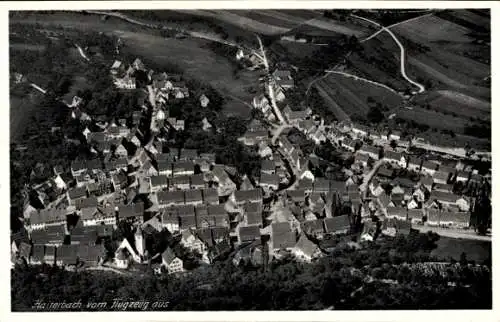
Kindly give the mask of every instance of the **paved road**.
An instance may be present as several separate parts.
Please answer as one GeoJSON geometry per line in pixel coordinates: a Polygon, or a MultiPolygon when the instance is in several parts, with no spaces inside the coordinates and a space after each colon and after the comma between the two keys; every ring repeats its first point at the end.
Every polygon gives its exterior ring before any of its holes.
{"type": "Polygon", "coordinates": [[[410,83],[415,86],[419,88],[418,93],[421,93],[425,91],[425,87],[423,85],[412,80],[407,76],[405,68],[405,62],[406,56],[404,47],[392,31],[389,29],[372,20],[353,14],[351,14],[351,16],[371,23],[376,25],[381,28],[388,33],[389,33],[399,47],[400,49],[401,54],[400,61],[400,67],[402,76],[410,83]]]}
{"type": "Polygon", "coordinates": [[[46,94],[46,90],[45,90],[39,86],[33,83],[31,83],[30,86],[34,88],[44,94],[46,94]]]}

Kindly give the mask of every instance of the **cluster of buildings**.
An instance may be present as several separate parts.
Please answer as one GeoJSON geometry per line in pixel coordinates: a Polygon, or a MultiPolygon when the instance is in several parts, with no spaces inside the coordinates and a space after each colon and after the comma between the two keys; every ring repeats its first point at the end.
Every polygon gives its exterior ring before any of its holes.
{"type": "MultiPolygon", "coordinates": [[[[159,272],[162,266],[170,274],[184,271],[184,258],[170,246],[155,255],[146,241],[165,231],[178,238],[180,244],[190,252],[200,254],[200,263],[208,264],[229,254],[235,264],[251,263],[257,266],[290,253],[299,261],[310,261],[333,250],[336,243],[334,236],[345,236],[354,233],[360,222],[365,224],[360,239],[372,241],[377,233],[376,220],[382,220],[382,234],[408,233],[412,225],[422,225],[461,228],[468,228],[473,201],[470,197],[455,193],[453,185],[460,181],[462,185],[480,184],[486,179],[460,160],[415,157],[399,147],[407,145],[400,132],[375,133],[362,125],[327,124],[310,110],[294,111],[287,106],[282,110],[290,128],[296,128],[317,145],[328,141],[354,161],[350,169],[342,169],[348,174],[346,180],[334,180],[317,175],[318,157],[304,154],[299,145],[291,143],[285,130],[274,141],[269,124],[276,120],[267,96],[263,94],[254,98],[253,106],[264,113],[265,121],[253,120],[247,127],[247,132],[238,139],[244,145],[257,147],[261,160],[260,174],[252,178],[239,176],[233,167],[217,163],[215,154],[188,149],[179,149],[165,137],[165,132],[185,130],[185,121],[168,117],[169,98],[182,99],[190,95],[181,77],[148,71],[137,58],[127,69],[117,60],[110,68],[117,87],[131,90],[138,85],[132,76],[139,69],[147,74],[150,106],[133,112],[131,119],[108,123],[94,120],[95,126],[88,126],[83,133],[87,145],[95,155],[94,159],[73,161],[69,170],[56,165],[48,181],[27,188],[24,213],[25,233],[12,234],[12,252],[15,259],[23,258],[30,264],[43,263],[73,267],[79,264],[98,265],[105,263],[124,270],[132,264],[143,265],[160,258],[152,267],[159,272]],[[135,237],[116,240],[116,232],[122,221],[132,226],[135,237]],[[118,243],[112,255],[104,246],[103,240],[113,240],[118,243]],[[151,135],[146,139],[144,124],[150,125],[151,135]]],[[[275,70],[268,81],[275,87],[278,99],[295,85],[289,70],[275,70]]],[[[200,107],[207,107],[211,100],[203,94],[199,98],[200,107]]],[[[240,59],[252,59],[239,52],[240,59]]],[[[204,128],[213,126],[205,119],[204,128]]]]}

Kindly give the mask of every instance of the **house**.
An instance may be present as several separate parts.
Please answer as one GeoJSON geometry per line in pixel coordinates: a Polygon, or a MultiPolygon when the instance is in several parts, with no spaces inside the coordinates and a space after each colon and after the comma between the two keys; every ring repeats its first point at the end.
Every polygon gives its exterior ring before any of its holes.
{"type": "Polygon", "coordinates": [[[456,175],[455,178],[455,182],[461,182],[465,184],[469,181],[470,176],[470,172],[465,171],[461,170],[459,170],[456,175]]]}
{"type": "Polygon", "coordinates": [[[251,190],[241,191],[236,191],[232,194],[230,198],[236,205],[240,206],[247,202],[255,202],[262,203],[262,193],[261,189],[255,189],[251,190]]]}
{"type": "Polygon", "coordinates": [[[275,174],[276,172],[276,168],[275,164],[272,160],[266,159],[265,159],[261,161],[261,171],[262,173],[271,174],[275,174]]]}
{"type": "MultiPolygon", "coordinates": [[[[43,263],[49,265],[53,265],[56,263],[57,247],[53,246],[46,245],[45,248],[43,258],[43,263]]],[[[63,260],[65,257],[63,252],[60,252],[60,256],[63,260]]],[[[61,251],[64,248],[60,248],[61,251]]],[[[68,246],[70,245],[66,245],[64,246],[68,246]]],[[[75,251],[75,255],[76,257],[76,253],[75,251]]]]}
{"type": "Polygon", "coordinates": [[[470,224],[470,213],[452,212],[451,212],[444,211],[439,213],[439,225],[442,226],[461,228],[468,228],[470,224]]]}
{"type": "Polygon", "coordinates": [[[329,218],[325,218],[324,220],[324,224],[326,233],[335,234],[345,234],[349,232],[350,230],[350,220],[348,215],[340,215],[342,216],[337,216],[329,218]]]}
{"type": "Polygon", "coordinates": [[[202,189],[203,201],[204,204],[208,204],[217,205],[219,202],[219,196],[217,190],[213,188],[202,189]]]}
{"type": "Polygon", "coordinates": [[[127,176],[124,172],[120,171],[120,172],[113,174],[111,178],[114,191],[121,191],[125,189],[128,185],[128,181],[127,176]]]}
{"type": "Polygon", "coordinates": [[[424,213],[423,209],[409,209],[407,213],[407,220],[409,221],[413,224],[418,224],[423,223],[423,219],[424,213]]]}
{"type": "Polygon", "coordinates": [[[305,262],[311,262],[315,258],[319,257],[322,254],[320,248],[316,244],[311,241],[303,234],[301,234],[297,242],[291,251],[297,260],[305,262]]]}
{"type": "Polygon", "coordinates": [[[238,242],[240,245],[245,243],[252,242],[258,239],[261,237],[260,230],[259,226],[255,225],[245,226],[240,225],[237,230],[237,234],[238,242]]]}
{"type": "Polygon", "coordinates": [[[170,207],[163,210],[162,209],[161,216],[161,221],[162,227],[167,229],[171,234],[180,230],[180,222],[177,210],[178,209],[174,207],[170,207]]]}
{"type": "Polygon", "coordinates": [[[57,248],[57,258],[56,262],[58,266],[76,266],[78,263],[78,246],[76,245],[61,245],[61,246],[57,248]]]}
{"type": "Polygon", "coordinates": [[[330,192],[330,180],[329,180],[325,178],[317,178],[314,180],[313,187],[313,192],[320,193],[327,193],[329,190],[330,192]]]}
{"type": "Polygon", "coordinates": [[[278,190],[280,179],[278,175],[273,174],[261,173],[259,184],[262,188],[275,191],[278,190]]]}
{"type": "Polygon", "coordinates": [[[56,226],[65,225],[67,221],[67,212],[65,209],[53,208],[46,209],[41,209],[39,213],[33,214],[30,218],[30,228],[33,230],[38,230],[43,229],[50,226],[56,226]]]}
{"type": "Polygon", "coordinates": [[[246,203],[243,208],[244,208],[244,219],[243,221],[246,226],[255,225],[259,225],[257,226],[261,227],[263,223],[262,212],[263,214],[263,208],[261,203],[246,203]]]}
{"type": "Polygon", "coordinates": [[[312,236],[317,239],[321,239],[322,238],[325,231],[324,230],[324,223],[322,219],[316,219],[314,220],[307,220],[303,222],[302,223],[302,230],[306,235],[311,236],[312,236]]]}
{"type": "Polygon", "coordinates": [[[429,203],[431,203],[435,201],[439,203],[442,207],[458,206],[461,211],[468,211],[470,207],[470,205],[468,201],[464,198],[456,195],[452,193],[449,193],[437,191],[432,191],[429,199],[429,203]]]}
{"type": "Polygon", "coordinates": [[[421,166],[421,170],[422,172],[431,176],[433,176],[437,169],[437,164],[433,162],[429,161],[423,161],[421,166]]]}
{"type": "Polygon", "coordinates": [[[291,226],[289,222],[282,222],[276,223],[271,224],[270,238],[269,242],[270,248],[270,252],[275,252],[283,249],[287,250],[291,250],[295,246],[296,242],[296,235],[294,231],[292,231],[291,226]]]}
{"type": "Polygon", "coordinates": [[[422,161],[423,160],[418,158],[412,157],[409,161],[407,166],[408,170],[418,172],[420,172],[422,161]]]}
{"type": "Polygon", "coordinates": [[[426,212],[426,225],[431,226],[439,226],[439,223],[440,211],[436,209],[427,209],[426,212]]]}
{"type": "Polygon", "coordinates": [[[263,109],[267,106],[269,106],[269,102],[265,95],[262,94],[253,98],[252,104],[254,108],[262,110],[263,109]]]}
{"type": "Polygon", "coordinates": [[[406,168],[407,164],[407,162],[406,158],[402,153],[396,152],[390,150],[386,150],[385,152],[384,150],[384,159],[388,161],[388,162],[392,164],[397,165],[403,168],[406,168]]]}
{"type": "Polygon", "coordinates": [[[301,110],[295,111],[291,110],[290,106],[287,105],[283,110],[283,112],[284,116],[288,119],[289,123],[293,125],[298,125],[300,121],[304,120],[310,116],[310,110],[301,110]]]}
{"type": "Polygon", "coordinates": [[[393,140],[398,141],[400,140],[402,135],[401,131],[397,130],[391,130],[388,135],[388,140],[393,140]]]}
{"type": "Polygon", "coordinates": [[[102,263],[105,257],[105,249],[103,244],[99,245],[91,245],[79,244],[77,250],[78,262],[83,263],[87,266],[96,266],[102,263]]]}
{"type": "Polygon", "coordinates": [[[300,189],[301,190],[286,190],[287,196],[293,203],[305,203],[305,191],[300,189]]]}
{"type": "Polygon", "coordinates": [[[124,89],[130,89],[128,90],[136,89],[136,80],[135,78],[130,76],[128,74],[121,78],[116,78],[114,79],[114,83],[117,88],[124,89]]]}
{"type": "Polygon", "coordinates": [[[453,191],[453,185],[449,184],[437,183],[435,183],[433,189],[435,191],[450,193],[454,192],[453,191]]]}
{"type": "Polygon", "coordinates": [[[203,189],[207,186],[205,184],[204,175],[202,174],[197,174],[190,176],[190,189],[203,189]]]}
{"type": "Polygon", "coordinates": [[[199,205],[203,203],[202,192],[202,190],[187,190],[189,191],[185,191],[185,204],[188,205],[199,205]]]}
{"type": "Polygon", "coordinates": [[[72,189],[68,190],[67,194],[67,198],[69,205],[71,205],[75,206],[79,201],[87,198],[87,191],[86,187],[77,187],[72,189]]]}
{"type": "Polygon", "coordinates": [[[366,154],[364,154],[356,153],[354,157],[354,165],[363,166],[361,167],[366,168],[370,159],[370,157],[366,154]]]}
{"type": "Polygon", "coordinates": [[[243,136],[238,138],[238,142],[239,141],[248,146],[252,146],[260,144],[260,142],[267,140],[269,138],[269,134],[267,130],[265,130],[253,131],[247,130],[243,136]]]}
{"type": "Polygon", "coordinates": [[[370,191],[373,196],[377,197],[381,195],[383,193],[385,193],[385,189],[382,186],[377,178],[375,178],[370,182],[369,187],[370,191]]]}
{"type": "Polygon", "coordinates": [[[367,155],[368,156],[375,160],[378,160],[379,156],[379,148],[367,144],[363,144],[359,150],[358,151],[359,154],[367,155]]]}
{"type": "Polygon", "coordinates": [[[425,188],[426,190],[430,192],[432,189],[433,184],[433,180],[432,177],[426,176],[425,176],[421,178],[419,184],[425,188]]]}
{"type": "Polygon", "coordinates": [[[158,160],[158,174],[161,175],[168,176],[168,177],[172,176],[173,172],[173,167],[174,163],[172,161],[164,160],[158,160]]]}
{"type": "Polygon", "coordinates": [[[386,213],[386,217],[390,219],[405,220],[407,220],[407,211],[405,208],[399,207],[388,207],[386,213]]]}
{"type": "Polygon", "coordinates": [[[169,188],[172,190],[189,190],[190,188],[190,176],[186,175],[180,175],[182,176],[177,176],[169,179],[169,188]]]}
{"type": "Polygon", "coordinates": [[[119,220],[122,220],[130,218],[134,218],[140,222],[142,223],[143,219],[144,211],[144,204],[142,203],[136,203],[138,204],[122,205],[118,206],[118,216],[119,220]]]}
{"type": "Polygon", "coordinates": [[[150,180],[150,185],[151,185],[150,189],[151,193],[154,193],[159,191],[164,190],[168,188],[168,179],[166,175],[159,175],[157,176],[152,176],[150,180]]]}
{"type": "Polygon", "coordinates": [[[175,206],[184,204],[184,192],[182,191],[161,191],[157,193],[158,205],[161,208],[165,208],[171,206],[175,206]]]}
{"type": "Polygon", "coordinates": [[[204,254],[206,250],[206,246],[204,242],[195,234],[190,230],[184,230],[181,235],[181,239],[180,244],[192,251],[194,251],[202,255],[204,254]]]}
{"type": "Polygon", "coordinates": [[[120,250],[120,248],[115,252],[114,263],[117,268],[123,269],[127,269],[130,263],[130,258],[127,253],[127,250],[122,248],[120,250]]]}
{"type": "Polygon", "coordinates": [[[28,263],[32,265],[41,265],[44,261],[45,249],[45,245],[39,244],[34,244],[29,258],[28,263]]]}
{"type": "Polygon", "coordinates": [[[199,99],[201,107],[207,107],[210,101],[206,95],[204,94],[202,94],[199,99]]]}
{"type": "Polygon", "coordinates": [[[364,125],[356,124],[358,125],[353,125],[351,128],[351,132],[357,136],[361,137],[366,136],[367,136],[369,132],[369,128],[366,126],[362,126],[364,125]]]}
{"type": "Polygon", "coordinates": [[[190,176],[194,174],[194,164],[191,162],[185,161],[181,161],[173,164],[173,175],[175,176],[179,176],[183,175],[190,176]]]}
{"type": "Polygon", "coordinates": [[[443,184],[443,185],[447,184],[450,178],[450,173],[444,172],[440,170],[437,171],[436,170],[432,176],[434,183],[439,184],[443,184]]]}

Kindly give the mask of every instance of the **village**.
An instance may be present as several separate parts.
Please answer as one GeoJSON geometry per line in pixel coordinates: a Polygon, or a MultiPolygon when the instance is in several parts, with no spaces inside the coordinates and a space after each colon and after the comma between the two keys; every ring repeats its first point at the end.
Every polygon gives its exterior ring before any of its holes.
{"type": "MultiPolygon", "coordinates": [[[[139,58],[129,64],[116,60],[109,69],[116,87],[124,91],[138,88],[133,72],[140,70],[147,74],[148,84],[143,88],[148,94],[140,112],[134,112],[131,121],[120,119],[109,123],[95,119],[79,110],[82,99],[75,97],[68,107],[72,109],[72,117],[89,123],[83,134],[90,149],[102,158],[72,161],[70,169],[54,166],[52,178],[41,184],[27,186],[23,217],[25,229],[11,236],[12,264],[23,261],[31,265],[45,264],[74,269],[78,267],[106,267],[121,270],[147,266],[157,274],[186,273],[185,256],[194,253],[199,265],[207,265],[228,258],[235,264],[265,265],[275,259],[291,256],[301,262],[310,262],[331,252],[339,239],[360,242],[372,242],[376,239],[410,233],[411,228],[423,231],[445,229],[465,236],[472,233],[471,216],[479,189],[491,179],[491,172],[483,176],[467,161],[478,157],[473,155],[456,156],[429,150],[419,154],[411,152],[420,138],[403,137],[400,128],[378,132],[362,124],[327,123],[310,109],[295,111],[287,105],[287,92],[294,90],[294,80],[290,69],[278,68],[261,80],[267,92],[256,96],[250,104],[264,117],[250,122],[244,135],[237,140],[246,146],[257,147],[261,158],[260,177],[240,176],[232,165],[217,164],[215,153],[201,153],[193,149],[177,149],[165,136],[171,132],[182,132],[188,120],[169,117],[169,101],[184,99],[193,94],[182,76],[148,70],[139,58]],[[298,131],[317,146],[329,144],[339,151],[345,161],[341,171],[344,181],[317,175],[320,159],[317,155],[304,153],[287,135],[292,131],[298,131]],[[150,239],[160,233],[167,233],[186,251],[178,252],[170,245],[154,253],[150,239]],[[133,237],[109,243],[123,222],[132,229],[133,237]],[[34,192],[38,198],[27,197],[34,192]]],[[[266,63],[260,55],[239,50],[235,59],[245,61],[249,69],[261,69],[266,63]]],[[[203,94],[196,98],[202,108],[210,105],[210,98],[203,94]]],[[[218,131],[205,117],[203,131],[218,131]]]]}

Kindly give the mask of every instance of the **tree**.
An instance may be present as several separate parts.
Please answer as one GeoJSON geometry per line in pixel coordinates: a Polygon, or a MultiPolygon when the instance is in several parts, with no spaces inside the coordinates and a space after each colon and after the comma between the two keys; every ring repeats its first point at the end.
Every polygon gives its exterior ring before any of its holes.
{"type": "Polygon", "coordinates": [[[379,106],[372,106],[369,111],[367,115],[367,118],[370,122],[375,123],[380,123],[384,118],[384,116],[379,106]]]}
{"type": "Polygon", "coordinates": [[[396,149],[397,145],[397,142],[395,140],[391,140],[390,142],[390,146],[394,149],[396,149]]]}

